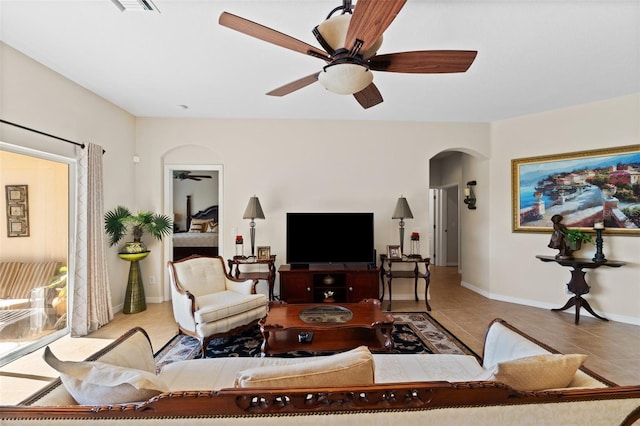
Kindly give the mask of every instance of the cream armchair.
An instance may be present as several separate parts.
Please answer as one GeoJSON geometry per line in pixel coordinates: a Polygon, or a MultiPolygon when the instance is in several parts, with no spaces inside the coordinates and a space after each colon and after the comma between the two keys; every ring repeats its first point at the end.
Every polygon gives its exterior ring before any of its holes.
{"type": "Polygon", "coordinates": [[[174,262],[168,261],[168,267],[171,284],[173,312],[180,332],[198,338],[201,342],[203,357],[206,357],[206,347],[212,338],[231,335],[256,323],[262,318],[266,316],[268,303],[267,296],[255,293],[255,280],[238,280],[227,274],[222,257],[207,257],[195,255],[174,262]]]}

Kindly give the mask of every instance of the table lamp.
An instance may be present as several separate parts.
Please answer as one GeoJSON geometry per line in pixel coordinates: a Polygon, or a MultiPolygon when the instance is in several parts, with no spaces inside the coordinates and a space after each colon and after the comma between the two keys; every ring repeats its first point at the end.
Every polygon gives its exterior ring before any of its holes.
{"type": "Polygon", "coordinates": [[[265,217],[258,198],[254,195],[250,199],[243,215],[243,219],[251,219],[250,226],[251,254],[251,258],[255,258],[255,219],[265,219],[265,217]]]}
{"type": "Polygon", "coordinates": [[[404,253],[403,249],[404,235],[404,224],[405,226],[404,218],[413,218],[413,216],[407,201],[405,197],[401,196],[398,200],[393,214],[392,219],[400,219],[399,226],[400,241],[400,245],[401,253],[404,253]]]}

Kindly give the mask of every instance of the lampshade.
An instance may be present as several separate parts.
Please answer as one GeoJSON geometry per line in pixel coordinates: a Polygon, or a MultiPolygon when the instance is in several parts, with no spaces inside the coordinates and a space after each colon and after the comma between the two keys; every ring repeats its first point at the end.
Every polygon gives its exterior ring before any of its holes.
{"type": "Polygon", "coordinates": [[[265,219],[265,217],[261,206],[259,200],[256,196],[250,198],[242,219],[265,219]]]}
{"type": "Polygon", "coordinates": [[[398,200],[393,214],[392,219],[396,219],[413,218],[413,215],[406,199],[406,198],[401,196],[398,200]]]}
{"type": "Polygon", "coordinates": [[[339,94],[349,95],[359,92],[369,86],[373,80],[373,74],[367,67],[353,63],[340,63],[325,67],[323,71],[319,73],[318,78],[319,83],[323,85],[329,91],[339,94]]]}

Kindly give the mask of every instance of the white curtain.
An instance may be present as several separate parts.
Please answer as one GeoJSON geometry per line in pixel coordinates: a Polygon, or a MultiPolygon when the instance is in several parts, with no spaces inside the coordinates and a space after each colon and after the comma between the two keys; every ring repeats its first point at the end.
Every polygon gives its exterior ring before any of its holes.
{"type": "Polygon", "coordinates": [[[102,162],[103,150],[101,146],[89,143],[78,154],[77,225],[75,247],[75,275],[73,296],[72,301],[71,336],[77,337],[86,335],[106,324],[113,319],[113,313],[107,269],[103,224],[103,176],[102,162]]]}

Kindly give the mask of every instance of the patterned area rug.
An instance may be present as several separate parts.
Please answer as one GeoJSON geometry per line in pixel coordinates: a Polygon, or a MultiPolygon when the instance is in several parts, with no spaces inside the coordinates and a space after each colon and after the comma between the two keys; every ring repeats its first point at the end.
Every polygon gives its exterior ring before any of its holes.
{"type": "MultiPolygon", "coordinates": [[[[478,356],[427,313],[393,313],[395,320],[392,336],[394,343],[393,353],[459,354],[478,356]]],[[[212,339],[207,348],[207,357],[261,357],[260,348],[262,341],[262,337],[257,325],[236,336],[212,339]]],[[[163,366],[172,362],[198,358],[202,357],[199,343],[197,339],[184,335],[178,335],[173,338],[161,349],[155,354],[157,370],[161,370],[163,366]]],[[[282,357],[314,356],[311,352],[299,351],[278,355],[282,357]]]]}

